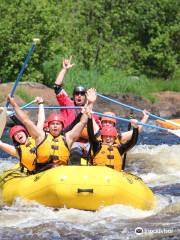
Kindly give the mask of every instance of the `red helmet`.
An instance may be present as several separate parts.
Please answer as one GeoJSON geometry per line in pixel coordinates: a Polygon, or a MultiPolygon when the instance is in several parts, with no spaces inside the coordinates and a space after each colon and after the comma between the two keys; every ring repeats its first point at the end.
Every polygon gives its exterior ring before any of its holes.
{"type": "MultiPolygon", "coordinates": [[[[106,116],[102,117],[101,122],[103,121],[107,121],[112,122],[115,126],[117,121],[116,120],[116,119],[108,117],[104,117],[106,116]]],[[[116,116],[115,113],[111,112],[104,112],[104,114],[114,116],[116,116]]]]}
{"type": "Polygon", "coordinates": [[[106,136],[117,137],[117,131],[115,127],[111,126],[105,126],[107,127],[103,127],[101,130],[101,134],[102,136],[106,136]]]}
{"type": "Polygon", "coordinates": [[[57,121],[63,124],[64,127],[64,121],[63,117],[59,114],[54,113],[50,115],[49,116],[47,120],[48,124],[48,126],[51,122],[56,121],[57,121]]]}
{"type": "Polygon", "coordinates": [[[26,133],[28,136],[28,132],[27,131],[23,126],[19,125],[16,125],[12,127],[9,132],[10,137],[13,138],[16,133],[22,131],[26,133]]]}

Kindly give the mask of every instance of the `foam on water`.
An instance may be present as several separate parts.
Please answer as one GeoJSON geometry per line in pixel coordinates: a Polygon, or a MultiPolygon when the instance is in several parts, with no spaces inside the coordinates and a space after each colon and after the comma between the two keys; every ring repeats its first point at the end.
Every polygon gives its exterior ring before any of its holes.
{"type": "Polygon", "coordinates": [[[137,219],[141,219],[156,215],[160,212],[165,209],[173,203],[178,203],[179,198],[172,198],[172,196],[168,196],[156,195],[156,208],[150,211],[146,211],[128,206],[120,205],[114,205],[102,208],[94,212],[80,210],[74,209],[69,209],[63,208],[58,210],[58,211],[52,208],[46,207],[33,201],[29,201],[18,198],[15,200],[12,206],[3,206],[0,217],[0,227],[27,227],[38,226],[39,224],[51,222],[56,221],[63,222],[67,222],[73,224],[88,224],[103,221],[107,222],[113,219],[119,220],[137,219]]]}
{"type": "Polygon", "coordinates": [[[139,145],[134,148],[128,155],[128,170],[140,176],[146,183],[151,185],[151,186],[171,184],[180,183],[180,159],[179,155],[180,149],[180,145],[174,145],[170,146],[166,145],[160,145],[156,146],[150,145],[139,145]]]}

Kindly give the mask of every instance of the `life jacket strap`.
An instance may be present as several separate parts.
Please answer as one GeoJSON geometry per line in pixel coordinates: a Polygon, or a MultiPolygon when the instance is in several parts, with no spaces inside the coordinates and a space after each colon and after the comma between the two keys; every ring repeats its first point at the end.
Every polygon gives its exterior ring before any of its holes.
{"type": "Polygon", "coordinates": [[[114,159],[114,155],[109,155],[111,154],[107,155],[107,159],[114,159]]]}
{"type": "Polygon", "coordinates": [[[115,166],[111,165],[106,164],[107,167],[114,169],[114,167],[115,166]]]}
{"type": "Polygon", "coordinates": [[[55,155],[51,155],[49,158],[49,162],[51,162],[59,160],[59,157],[55,155]]]}
{"type": "Polygon", "coordinates": [[[51,148],[54,150],[58,150],[59,148],[59,147],[55,145],[51,145],[51,148]]]}

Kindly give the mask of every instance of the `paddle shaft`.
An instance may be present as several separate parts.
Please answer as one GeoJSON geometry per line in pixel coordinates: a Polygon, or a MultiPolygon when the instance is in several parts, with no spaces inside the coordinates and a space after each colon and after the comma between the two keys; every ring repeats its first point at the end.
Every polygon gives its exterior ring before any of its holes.
{"type": "MultiPolygon", "coordinates": [[[[132,121],[130,120],[125,118],[109,115],[94,111],[92,112],[95,114],[101,116],[103,116],[119,120],[124,121],[129,123],[130,122],[132,121]]],[[[44,106],[44,109],[78,109],[82,107],[76,106],[44,106]]],[[[158,129],[160,130],[164,130],[168,131],[170,129],[159,127],[160,126],[150,125],[146,123],[143,123],[138,121],[137,124],[140,125],[146,126],[152,128],[158,129]]],[[[24,108],[27,109],[33,109],[35,110],[39,108],[36,106],[31,106],[29,107],[24,108]]],[[[13,108],[9,108],[7,109],[11,109],[13,108]]]]}
{"type": "MultiPolygon", "coordinates": [[[[74,106],[44,106],[44,109],[79,109],[82,107],[74,106]]],[[[30,102],[28,106],[22,106],[21,109],[34,110],[36,110],[40,108],[37,106],[29,106],[30,104],[30,102]]],[[[10,110],[14,108],[10,107],[7,109],[10,110]]]]}
{"type": "MultiPolygon", "coordinates": [[[[123,121],[127,122],[131,122],[131,120],[125,118],[114,116],[109,115],[98,112],[94,112],[96,111],[92,112],[97,115],[107,117],[112,118],[123,121]]],[[[150,125],[146,123],[144,123],[137,121],[137,124],[140,125],[146,126],[152,128],[159,129],[160,130],[164,130],[168,131],[170,129],[159,127],[160,126],[150,125]]]]}
{"type": "MultiPolygon", "coordinates": [[[[110,101],[119,105],[127,108],[132,109],[138,112],[143,112],[143,110],[129,105],[122,103],[113,99],[98,93],[97,92],[97,96],[98,96],[106,100],[110,101]]],[[[163,118],[158,116],[151,113],[149,113],[150,116],[157,119],[164,121],[169,121],[163,118]]]]}
{"type": "MultiPolygon", "coordinates": [[[[19,82],[22,76],[26,66],[36,46],[36,44],[37,43],[33,42],[32,46],[29,51],[27,56],[21,68],[20,73],[19,73],[17,78],[14,83],[13,87],[10,93],[10,96],[13,97],[14,93],[19,82]]],[[[7,108],[9,105],[9,101],[7,101],[6,106],[7,108]]]]}
{"type": "MultiPolygon", "coordinates": [[[[32,100],[32,101],[26,104],[21,107],[20,108],[20,109],[24,109],[28,107],[34,103],[35,103],[35,100],[32,100]]],[[[12,116],[16,113],[14,111],[9,113],[8,112],[8,116],[12,116]]],[[[10,109],[9,107],[8,109],[10,109]]],[[[11,109],[13,109],[12,107],[11,109]]]]}

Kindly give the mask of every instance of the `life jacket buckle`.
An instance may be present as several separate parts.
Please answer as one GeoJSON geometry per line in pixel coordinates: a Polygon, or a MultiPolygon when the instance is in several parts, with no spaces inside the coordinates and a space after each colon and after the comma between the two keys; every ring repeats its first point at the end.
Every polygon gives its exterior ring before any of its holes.
{"type": "Polygon", "coordinates": [[[114,155],[107,155],[107,159],[114,159],[114,155]]]}
{"type": "Polygon", "coordinates": [[[55,155],[51,155],[53,156],[50,156],[49,160],[50,158],[50,161],[55,161],[59,160],[59,157],[55,155]]]}
{"type": "Polygon", "coordinates": [[[52,141],[57,142],[58,142],[58,139],[57,138],[53,138],[52,141]]]}
{"type": "Polygon", "coordinates": [[[36,153],[36,148],[35,147],[31,149],[30,148],[30,153],[32,153],[32,154],[36,153]]]}
{"type": "Polygon", "coordinates": [[[113,147],[109,147],[108,150],[109,151],[113,151],[113,147]]]}
{"type": "Polygon", "coordinates": [[[54,145],[53,145],[50,147],[54,150],[58,150],[60,148],[58,146],[54,145]]]}
{"type": "Polygon", "coordinates": [[[29,141],[26,145],[26,147],[29,147],[31,144],[29,141]]]}

